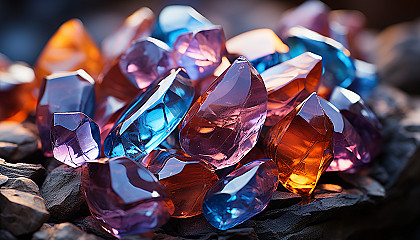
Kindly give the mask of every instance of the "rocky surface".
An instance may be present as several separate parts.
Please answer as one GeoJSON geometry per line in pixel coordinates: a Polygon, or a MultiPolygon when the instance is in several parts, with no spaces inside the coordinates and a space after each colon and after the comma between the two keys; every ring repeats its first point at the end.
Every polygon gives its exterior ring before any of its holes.
{"type": "Polygon", "coordinates": [[[9,122],[0,122],[0,157],[10,162],[18,162],[33,154],[37,151],[39,138],[30,130],[23,125],[19,123],[9,122]]]}
{"type": "Polygon", "coordinates": [[[39,189],[37,184],[30,179],[22,177],[17,177],[19,178],[8,178],[8,179],[4,184],[0,184],[0,189],[13,189],[18,190],[24,192],[31,193],[29,194],[39,195],[39,189]]]}
{"type": "Polygon", "coordinates": [[[37,183],[42,183],[45,177],[45,168],[40,164],[15,163],[17,164],[5,162],[5,160],[0,158],[0,174],[1,174],[10,178],[14,178],[23,177],[28,178],[36,182],[37,183]]]}
{"type": "Polygon", "coordinates": [[[38,232],[34,233],[32,240],[99,240],[100,238],[92,234],[88,234],[76,226],[70,223],[66,222],[65,223],[57,224],[53,226],[46,224],[43,225],[38,232]]]}

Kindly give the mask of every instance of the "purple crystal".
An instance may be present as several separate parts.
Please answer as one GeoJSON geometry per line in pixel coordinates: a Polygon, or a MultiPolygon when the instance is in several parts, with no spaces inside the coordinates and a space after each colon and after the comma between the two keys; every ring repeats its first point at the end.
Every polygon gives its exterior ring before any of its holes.
{"type": "Polygon", "coordinates": [[[119,65],[123,74],[139,89],[143,89],[149,86],[154,81],[158,79],[170,70],[175,67],[175,65],[170,55],[170,47],[165,43],[159,40],[150,37],[148,38],[133,42],[132,44],[122,56],[119,65]]]}
{"type": "Polygon", "coordinates": [[[69,112],[67,113],[54,113],[51,128],[51,138],[54,146],[53,150],[54,158],[72,167],[77,167],[83,165],[88,161],[93,160],[99,157],[101,150],[100,134],[98,125],[82,112],[69,112]]]}
{"type": "Polygon", "coordinates": [[[88,162],[86,166],[83,170],[82,181],[82,186],[85,193],[86,201],[93,216],[98,220],[101,225],[113,235],[119,238],[138,233],[150,231],[165,224],[169,220],[170,216],[174,211],[174,207],[164,186],[145,168],[126,157],[118,157],[116,158],[106,159],[94,162],[88,162]]]}
{"type": "Polygon", "coordinates": [[[82,112],[91,117],[93,115],[95,103],[94,86],[94,80],[83,70],[77,70],[79,71],[53,74],[45,78],[42,83],[36,111],[36,121],[42,145],[42,149],[45,156],[52,156],[52,144],[50,135],[51,121],[54,113],[59,112],[82,112]]]}
{"type": "Polygon", "coordinates": [[[194,80],[211,75],[220,64],[225,50],[225,38],[223,30],[221,26],[214,26],[187,33],[179,36],[175,42],[173,48],[173,55],[178,65],[184,68],[191,79],[194,80]]]}

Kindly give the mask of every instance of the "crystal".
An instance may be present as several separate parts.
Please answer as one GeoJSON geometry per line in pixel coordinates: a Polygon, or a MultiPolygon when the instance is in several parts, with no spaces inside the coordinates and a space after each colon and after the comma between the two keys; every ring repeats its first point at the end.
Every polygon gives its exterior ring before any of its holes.
{"type": "Polygon", "coordinates": [[[305,101],[300,104],[293,110],[269,130],[264,140],[264,146],[267,156],[275,161],[279,170],[279,178],[284,187],[295,193],[305,196],[309,196],[314,189],[321,175],[327,168],[333,159],[333,147],[332,142],[333,138],[334,127],[331,121],[324,111],[316,93],[312,93],[305,101]]]}
{"type": "Polygon", "coordinates": [[[183,121],[180,133],[180,142],[181,146],[186,153],[193,157],[202,159],[219,169],[233,165],[240,161],[243,156],[255,145],[266,117],[267,105],[267,93],[263,81],[258,73],[244,57],[239,57],[231,66],[210,85],[206,92],[201,95],[188,112],[183,121]]]}
{"type": "Polygon", "coordinates": [[[350,57],[350,52],[340,43],[330,38],[321,35],[308,29],[301,27],[294,27],[289,30],[286,42],[290,48],[290,53],[293,58],[307,51],[314,53],[322,57],[322,63],[325,70],[323,74],[324,82],[322,83],[331,89],[335,86],[348,87],[353,81],[355,77],[355,67],[351,58],[350,57]]]}
{"type": "Polygon", "coordinates": [[[212,186],[205,196],[203,203],[203,213],[208,222],[217,229],[224,230],[231,228],[245,221],[264,210],[270,200],[272,195],[277,188],[278,184],[278,170],[275,163],[271,160],[260,160],[249,163],[235,170],[212,186]]]}
{"type": "Polygon", "coordinates": [[[203,16],[190,6],[178,5],[171,5],[164,8],[160,13],[157,20],[152,36],[161,40],[165,42],[171,47],[179,36],[184,33],[194,31],[203,28],[208,27],[213,25],[210,21],[203,16]]]}
{"type": "Polygon", "coordinates": [[[173,46],[173,56],[179,67],[183,67],[192,80],[194,80],[211,75],[221,63],[222,58],[225,51],[225,38],[223,30],[221,26],[214,26],[210,27],[204,28],[195,31],[182,34],[178,37],[173,46]]]}
{"type": "Polygon", "coordinates": [[[235,167],[235,169],[239,168],[251,162],[261,159],[264,159],[268,158],[266,156],[258,146],[254,146],[240,161],[235,167]]]}
{"type": "Polygon", "coordinates": [[[122,24],[111,34],[105,38],[102,42],[102,50],[104,57],[107,61],[111,61],[120,57],[127,49],[130,45],[133,40],[139,39],[143,37],[148,37],[151,33],[152,27],[155,17],[153,13],[150,9],[146,7],[142,7],[126,18],[122,24]]]}
{"type": "Polygon", "coordinates": [[[42,51],[35,65],[35,72],[38,82],[41,83],[42,79],[48,75],[56,72],[67,71],[75,71],[79,69],[85,69],[95,80],[102,70],[103,66],[102,56],[99,49],[80,21],[75,18],[64,23],[50,39],[42,51]]]}
{"type": "Polygon", "coordinates": [[[175,211],[171,217],[182,217],[182,218],[195,216],[202,213],[202,203],[205,195],[212,185],[218,181],[218,178],[212,166],[208,164],[200,159],[190,157],[180,150],[154,150],[142,160],[142,164],[152,173],[156,176],[160,183],[162,183],[166,188],[175,207],[175,211]]]}
{"type": "Polygon", "coordinates": [[[52,156],[52,143],[50,135],[51,121],[54,113],[59,112],[82,112],[89,116],[93,116],[95,103],[94,84],[94,80],[83,70],[79,70],[75,72],[55,73],[45,78],[42,83],[36,113],[36,121],[42,145],[42,149],[45,156],[52,156]]]}
{"type": "Polygon", "coordinates": [[[261,74],[267,89],[268,94],[267,115],[265,126],[273,126],[282,118],[295,108],[299,104],[309,96],[312,92],[316,92],[318,90],[322,69],[321,57],[312,53],[306,52],[292,59],[277,65],[268,69],[261,74]]]}
{"type": "Polygon", "coordinates": [[[356,93],[362,97],[362,98],[366,99],[371,95],[372,91],[374,88],[378,83],[378,78],[377,73],[376,66],[370,63],[361,60],[353,59],[356,69],[356,78],[348,88],[350,90],[356,93]]]}
{"type": "Polygon", "coordinates": [[[159,81],[157,81],[148,87],[146,91],[138,95],[129,105],[121,115],[105,140],[104,145],[104,151],[106,156],[110,157],[126,155],[132,158],[138,160],[146,155],[156,148],[178,125],[190,107],[194,94],[194,90],[192,84],[184,70],[178,69],[159,81]]]}
{"type": "Polygon", "coordinates": [[[251,63],[260,73],[267,69],[284,61],[290,58],[288,54],[289,49],[287,45],[285,45],[273,31],[269,29],[257,29],[255,30],[249,31],[236,36],[230,39],[226,43],[226,47],[227,51],[231,54],[242,55],[246,57],[251,63]]]}
{"type": "Polygon", "coordinates": [[[321,105],[325,112],[332,122],[334,127],[333,140],[333,144],[334,158],[330,165],[326,171],[345,171],[350,173],[354,173],[362,166],[370,162],[370,155],[362,141],[361,137],[350,123],[340,112],[337,108],[325,99],[319,98],[321,105]]]}
{"type": "Polygon", "coordinates": [[[145,168],[126,157],[116,157],[118,158],[104,159],[90,162],[83,168],[82,179],[82,189],[84,190],[86,201],[92,214],[98,221],[103,228],[113,235],[119,238],[130,235],[150,231],[165,224],[169,219],[174,210],[174,207],[164,186],[145,168]]]}
{"type": "Polygon", "coordinates": [[[366,146],[369,152],[372,159],[380,153],[381,149],[382,141],[382,137],[380,131],[380,124],[375,115],[365,104],[363,100],[355,93],[349,90],[340,87],[336,87],[333,91],[329,100],[333,105],[337,107],[340,111],[349,121],[354,127],[361,137],[362,141],[362,144],[366,146]]]}
{"type": "Polygon", "coordinates": [[[101,150],[100,134],[98,125],[82,112],[67,112],[65,113],[54,113],[51,125],[51,138],[53,145],[53,150],[54,158],[72,167],[78,167],[91,160],[94,160],[99,157],[101,150]]]}

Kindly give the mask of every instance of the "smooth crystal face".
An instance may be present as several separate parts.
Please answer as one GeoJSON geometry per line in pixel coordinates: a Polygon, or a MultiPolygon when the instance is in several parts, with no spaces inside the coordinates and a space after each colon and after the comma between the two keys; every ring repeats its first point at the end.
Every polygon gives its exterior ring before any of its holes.
{"type": "Polygon", "coordinates": [[[132,83],[135,86],[139,89],[143,89],[149,86],[152,82],[161,78],[161,77],[176,66],[170,54],[170,49],[167,44],[159,40],[152,38],[148,38],[134,41],[122,56],[119,64],[121,71],[132,83]]]}
{"type": "Polygon", "coordinates": [[[54,113],[63,112],[82,112],[91,117],[93,116],[95,103],[94,80],[83,70],[77,70],[79,71],[52,74],[44,79],[41,88],[36,111],[36,122],[38,129],[43,151],[45,156],[52,156],[51,125],[51,121],[54,113]]]}
{"type": "Polygon", "coordinates": [[[150,9],[146,7],[142,7],[126,18],[122,24],[111,34],[105,38],[102,42],[102,51],[104,58],[108,61],[119,58],[127,49],[131,44],[132,41],[141,38],[150,36],[153,24],[155,17],[153,13],[150,9]]]}
{"type": "Polygon", "coordinates": [[[175,211],[172,216],[173,217],[183,218],[195,216],[202,213],[202,203],[205,195],[212,185],[218,181],[218,178],[212,166],[208,164],[200,159],[190,157],[180,150],[154,150],[142,160],[142,164],[151,172],[156,176],[160,183],[165,186],[175,207],[175,211]]]}
{"type": "Polygon", "coordinates": [[[193,31],[214,25],[207,19],[190,6],[180,5],[171,5],[164,8],[160,13],[157,20],[152,36],[161,40],[165,42],[171,47],[179,36],[184,33],[193,31]]]}
{"type": "Polygon", "coordinates": [[[306,52],[292,59],[277,65],[268,69],[261,74],[267,89],[268,94],[267,117],[265,124],[265,126],[273,126],[281,119],[291,111],[312,93],[318,90],[322,69],[321,57],[312,53],[306,52]]]}
{"type": "Polygon", "coordinates": [[[257,70],[260,73],[267,69],[284,61],[290,59],[288,53],[289,49],[272,30],[268,29],[258,29],[243,33],[234,37],[230,39],[226,42],[226,48],[229,53],[239,55],[245,56],[257,70]]]}
{"type": "Polygon", "coordinates": [[[221,26],[213,26],[182,34],[178,37],[173,46],[173,55],[175,60],[179,66],[184,68],[192,80],[194,80],[211,75],[221,63],[223,55],[225,51],[225,38],[223,30],[221,26]]]}
{"type": "Polygon", "coordinates": [[[239,57],[228,69],[213,82],[205,92],[201,95],[188,112],[182,124],[180,134],[180,143],[183,150],[189,155],[193,157],[202,159],[219,169],[233,165],[240,161],[245,154],[255,145],[266,117],[267,105],[267,93],[263,81],[258,73],[244,57],[239,57]]]}
{"type": "Polygon", "coordinates": [[[70,71],[75,71],[79,69],[83,69],[96,79],[102,70],[103,66],[103,60],[99,49],[79,19],[73,19],[64,23],[51,38],[42,51],[35,66],[35,72],[39,85],[43,78],[55,72],[70,71]]]}
{"type": "Polygon", "coordinates": [[[325,70],[323,74],[325,88],[326,87],[331,89],[335,86],[348,87],[354,81],[356,73],[355,72],[355,67],[351,58],[350,57],[350,52],[340,43],[330,38],[321,35],[308,29],[301,27],[294,27],[289,30],[286,42],[290,48],[290,53],[293,58],[307,51],[314,53],[322,57],[322,63],[325,70]]]}
{"type": "Polygon", "coordinates": [[[54,113],[51,125],[51,138],[53,145],[53,152],[54,158],[72,167],[78,167],[84,164],[88,161],[93,160],[99,157],[101,150],[100,134],[98,125],[82,112],[68,112],[66,113],[54,113]]]}
{"type": "Polygon", "coordinates": [[[362,144],[366,146],[369,152],[372,159],[380,153],[382,144],[382,136],[379,130],[381,126],[375,115],[364,103],[360,96],[353,92],[344,88],[336,87],[333,91],[329,100],[330,102],[340,110],[341,114],[345,116],[354,127],[361,137],[362,141],[362,144]]]}
{"type": "Polygon", "coordinates": [[[82,185],[85,195],[86,201],[92,214],[98,221],[103,228],[113,235],[119,238],[130,235],[150,231],[165,224],[169,219],[174,210],[174,207],[164,186],[145,168],[126,157],[116,157],[118,158],[104,159],[93,162],[89,162],[84,167],[82,177],[82,185]]]}
{"type": "Polygon", "coordinates": [[[344,171],[352,173],[356,172],[360,167],[370,162],[371,159],[366,147],[363,143],[361,137],[350,123],[340,112],[337,108],[325,99],[319,98],[321,105],[325,112],[332,122],[334,126],[333,143],[334,158],[330,165],[326,171],[344,171]]]}
{"type": "Polygon", "coordinates": [[[203,203],[203,213],[208,222],[217,229],[224,230],[231,228],[245,221],[264,210],[270,200],[272,195],[277,188],[278,184],[278,170],[276,165],[271,159],[264,159],[251,162],[235,170],[212,186],[205,196],[203,203]]]}
{"type": "Polygon", "coordinates": [[[119,118],[105,140],[104,145],[104,149],[105,155],[109,157],[118,156],[127,156],[137,160],[142,158],[153,150],[175,129],[187,112],[194,96],[194,91],[192,84],[184,70],[178,69],[159,81],[155,82],[148,87],[146,91],[140,94],[132,101],[119,118]]]}
{"type": "Polygon", "coordinates": [[[266,155],[275,161],[279,170],[279,178],[284,187],[295,193],[305,196],[309,196],[314,189],[321,175],[327,168],[333,159],[333,137],[334,127],[331,121],[323,109],[315,92],[304,101],[269,130],[264,140],[264,147],[266,155]]]}
{"type": "Polygon", "coordinates": [[[356,77],[352,84],[346,89],[348,89],[356,93],[362,97],[362,98],[367,99],[371,94],[373,90],[378,83],[378,79],[376,67],[374,64],[368,63],[360,60],[354,59],[354,63],[356,68],[356,77]]]}

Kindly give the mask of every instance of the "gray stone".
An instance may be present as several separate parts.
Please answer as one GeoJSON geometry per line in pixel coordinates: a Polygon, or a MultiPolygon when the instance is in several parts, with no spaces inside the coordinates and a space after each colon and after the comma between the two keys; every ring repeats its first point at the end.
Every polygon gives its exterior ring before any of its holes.
{"type": "Polygon", "coordinates": [[[37,195],[39,195],[39,189],[37,184],[30,179],[22,177],[17,177],[19,178],[10,178],[5,184],[1,186],[1,189],[13,189],[29,193],[37,195]]]}
{"type": "Polygon", "coordinates": [[[104,239],[112,240],[116,240],[118,238],[116,238],[102,228],[98,221],[93,218],[92,216],[89,216],[87,217],[75,220],[73,223],[88,233],[92,233],[104,239]]]}
{"type": "Polygon", "coordinates": [[[53,226],[44,226],[37,232],[33,234],[32,240],[98,240],[101,238],[99,238],[94,235],[85,233],[85,232],[76,226],[70,223],[66,222],[64,223],[57,224],[53,226]]]}
{"type": "Polygon", "coordinates": [[[18,163],[15,164],[6,162],[5,160],[0,158],[0,174],[4,175],[10,178],[14,178],[23,177],[28,178],[36,182],[36,183],[40,183],[43,181],[45,172],[45,168],[40,164],[36,164],[18,163]]]}
{"type": "Polygon", "coordinates": [[[10,162],[17,162],[34,153],[38,148],[38,143],[39,139],[34,133],[23,126],[22,124],[13,122],[0,122],[0,158],[3,158],[10,162]]]}

